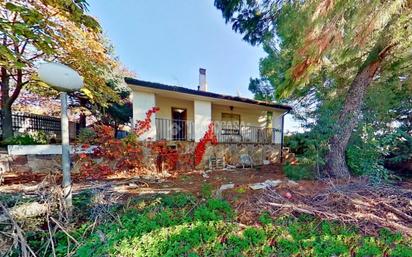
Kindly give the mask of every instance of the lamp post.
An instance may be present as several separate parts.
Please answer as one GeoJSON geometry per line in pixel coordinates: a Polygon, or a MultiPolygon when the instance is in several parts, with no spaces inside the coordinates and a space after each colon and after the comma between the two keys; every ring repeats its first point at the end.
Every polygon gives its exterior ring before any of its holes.
{"type": "Polygon", "coordinates": [[[69,216],[71,216],[72,202],[72,190],[70,168],[70,155],[69,132],[69,125],[67,109],[68,109],[67,96],[67,92],[77,91],[83,86],[83,79],[76,71],[65,65],[58,63],[44,63],[39,66],[38,74],[40,79],[60,92],[61,106],[61,127],[62,149],[62,169],[63,175],[62,186],[64,197],[64,202],[66,210],[69,216]]]}

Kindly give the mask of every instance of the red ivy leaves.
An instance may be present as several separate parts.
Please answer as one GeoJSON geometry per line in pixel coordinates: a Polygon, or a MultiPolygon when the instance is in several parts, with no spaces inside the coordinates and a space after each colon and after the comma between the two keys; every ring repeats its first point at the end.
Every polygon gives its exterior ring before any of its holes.
{"type": "Polygon", "coordinates": [[[217,144],[217,140],[216,136],[214,132],[214,126],[213,122],[209,124],[208,129],[205,133],[202,139],[200,140],[195,149],[195,164],[196,166],[200,164],[202,160],[206,149],[206,145],[209,143],[213,144],[211,145],[215,145],[217,144]]]}
{"type": "MultiPolygon", "coordinates": [[[[114,129],[112,127],[105,125],[96,125],[93,129],[95,130],[96,138],[92,140],[97,146],[91,155],[80,154],[79,157],[82,161],[82,165],[80,171],[83,176],[87,178],[98,179],[123,171],[132,171],[141,170],[144,168],[144,164],[142,163],[143,155],[142,147],[136,139],[132,137],[128,140],[117,139],[113,137],[114,133],[114,129]],[[96,162],[94,159],[99,159],[102,161],[96,162]]],[[[140,136],[151,129],[151,116],[160,109],[156,107],[154,107],[146,113],[146,118],[142,121],[137,121],[136,127],[132,130],[136,136],[140,136]]]]}
{"type": "Polygon", "coordinates": [[[151,116],[160,110],[158,107],[152,107],[151,109],[146,112],[146,118],[143,120],[141,120],[137,121],[136,126],[134,129],[134,133],[138,136],[140,136],[150,130],[151,126],[151,116]]]}

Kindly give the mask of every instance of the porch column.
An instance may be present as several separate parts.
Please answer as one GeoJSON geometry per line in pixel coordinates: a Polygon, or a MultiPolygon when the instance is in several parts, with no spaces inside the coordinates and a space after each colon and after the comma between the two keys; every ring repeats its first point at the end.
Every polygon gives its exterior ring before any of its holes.
{"type": "MultiPolygon", "coordinates": [[[[144,120],[146,117],[146,112],[151,108],[156,106],[155,98],[155,94],[153,93],[142,92],[134,90],[133,90],[131,95],[132,99],[133,107],[133,127],[135,127],[138,120],[144,120]]],[[[156,131],[155,118],[156,114],[153,114],[151,118],[151,129],[147,132],[142,135],[139,139],[141,140],[145,140],[149,138],[154,139],[156,139],[156,131]]]]}
{"type": "Polygon", "coordinates": [[[195,100],[194,103],[194,112],[195,134],[195,141],[199,143],[200,140],[204,135],[207,130],[209,125],[212,120],[211,115],[212,115],[212,111],[211,102],[205,101],[201,101],[195,100]]]}
{"type": "Polygon", "coordinates": [[[283,115],[284,114],[280,113],[273,112],[272,119],[272,128],[276,130],[274,132],[273,130],[272,139],[272,143],[277,144],[281,144],[283,139],[282,140],[283,135],[282,131],[283,115]]]}

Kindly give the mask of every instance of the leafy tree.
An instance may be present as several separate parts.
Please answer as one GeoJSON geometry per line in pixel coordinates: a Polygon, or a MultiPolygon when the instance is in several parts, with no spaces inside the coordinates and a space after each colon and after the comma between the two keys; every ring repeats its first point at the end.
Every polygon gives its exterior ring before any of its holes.
{"type": "Polygon", "coordinates": [[[234,30],[244,34],[244,39],[254,44],[263,42],[266,48],[273,49],[276,58],[284,60],[281,67],[275,66],[269,76],[273,77],[272,84],[276,81],[276,94],[281,97],[287,97],[297,92],[309,92],[311,88],[327,87],[331,84],[337,86],[331,92],[329,99],[336,99],[339,103],[339,96],[343,96],[344,100],[334,126],[334,135],[328,140],[329,150],[326,156],[325,174],[334,177],[348,177],[349,173],[345,158],[345,153],[349,140],[361,117],[364,98],[369,89],[379,83],[384,84],[389,83],[411,89],[411,60],[412,28],[410,24],[412,13],[412,2],[405,0],[385,1],[337,0],[283,1],[275,0],[257,1],[235,0],[216,0],[215,5],[220,9],[227,22],[232,22],[234,30]],[[325,71],[328,75],[326,79],[321,78],[325,71]],[[282,70],[282,75],[276,72],[282,70]]]}
{"type": "Polygon", "coordinates": [[[0,47],[1,85],[2,130],[4,139],[12,135],[11,108],[24,87],[32,92],[57,94],[36,78],[36,65],[42,61],[57,61],[67,64],[76,70],[83,76],[85,83],[82,93],[92,102],[104,105],[109,101],[113,101],[119,99],[114,91],[106,86],[106,77],[116,64],[109,54],[101,33],[101,29],[97,21],[90,16],[86,15],[87,5],[86,0],[34,0],[30,1],[20,0],[0,1],[0,34],[1,42],[0,47]]]}
{"type": "Polygon", "coordinates": [[[255,95],[255,99],[257,100],[268,101],[272,101],[274,100],[273,89],[272,85],[265,79],[256,79],[258,78],[252,79],[251,77],[249,85],[249,91],[250,91],[255,95]]]}
{"type": "Polygon", "coordinates": [[[108,107],[100,107],[99,110],[100,115],[97,115],[103,123],[112,126],[114,129],[115,137],[119,128],[119,125],[126,124],[130,123],[133,113],[132,104],[130,100],[130,90],[124,82],[123,77],[120,78],[120,81],[113,80],[109,82],[109,86],[115,91],[121,100],[120,101],[111,103],[108,107]]]}

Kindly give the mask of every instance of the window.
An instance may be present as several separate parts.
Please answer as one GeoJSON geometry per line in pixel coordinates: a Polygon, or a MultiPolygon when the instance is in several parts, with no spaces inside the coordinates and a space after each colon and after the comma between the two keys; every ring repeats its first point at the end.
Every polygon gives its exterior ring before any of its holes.
{"type": "Polygon", "coordinates": [[[239,135],[240,133],[240,115],[238,114],[226,113],[222,113],[222,119],[221,117],[222,123],[222,134],[225,135],[239,135]]]}

